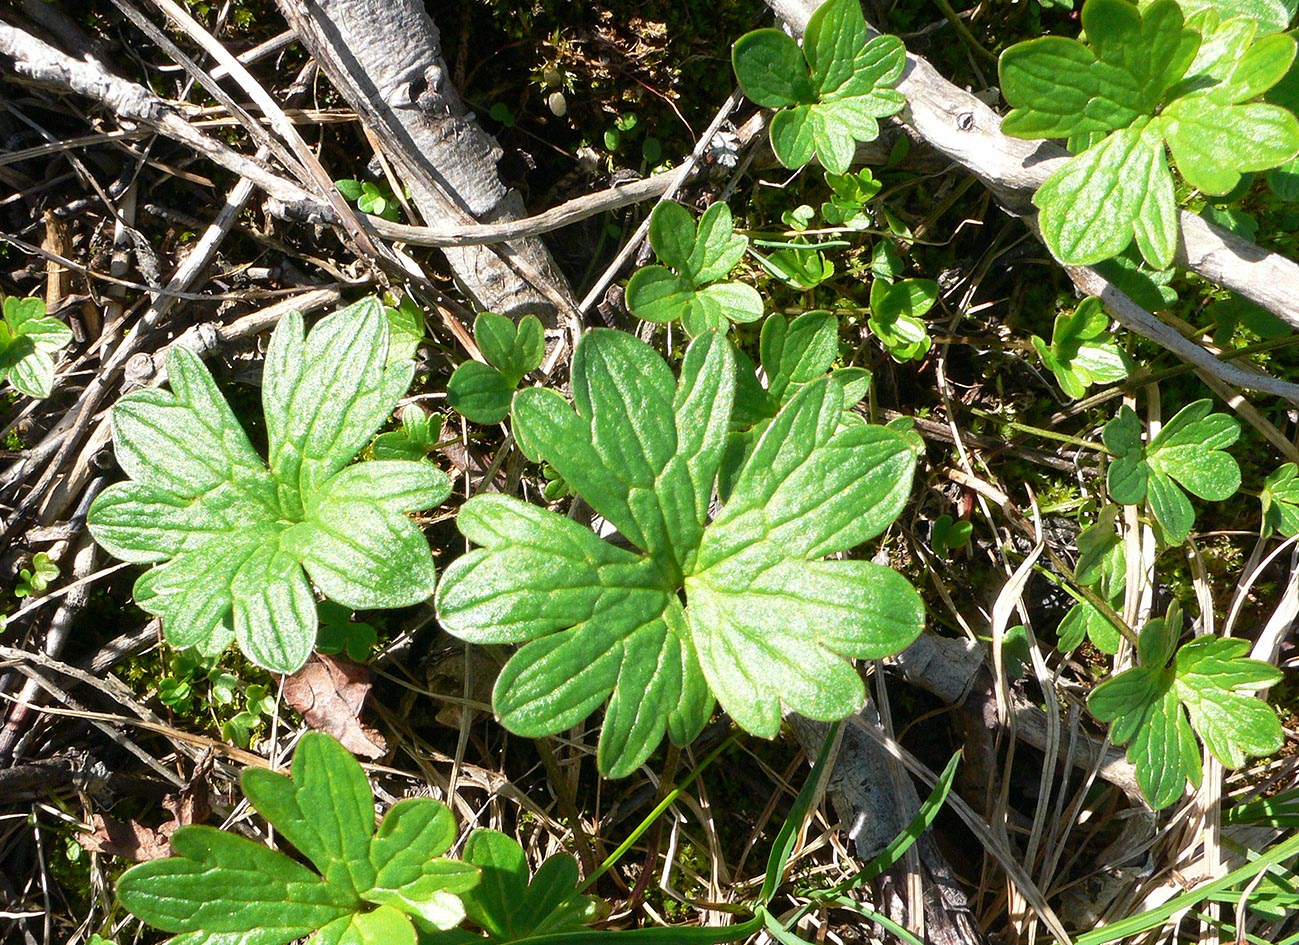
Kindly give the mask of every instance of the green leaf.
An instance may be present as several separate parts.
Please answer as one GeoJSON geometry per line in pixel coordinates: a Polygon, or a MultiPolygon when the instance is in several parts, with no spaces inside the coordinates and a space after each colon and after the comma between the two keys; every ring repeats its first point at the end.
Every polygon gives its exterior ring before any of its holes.
{"type": "Polygon", "coordinates": [[[1140,422],[1131,408],[1124,405],[1104,429],[1104,443],[1115,455],[1108,472],[1107,483],[1112,501],[1128,505],[1147,502],[1168,543],[1180,544],[1187,539],[1195,515],[1183,489],[1205,500],[1222,501],[1236,492],[1241,482],[1239,465],[1224,449],[1234,443],[1241,433],[1238,422],[1227,414],[1212,414],[1212,402],[1206,399],[1190,404],[1177,413],[1148,445],[1142,446],[1140,422]]]}
{"type": "Polygon", "coordinates": [[[578,894],[579,873],[576,861],[570,854],[557,854],[542,862],[530,884],[526,860],[522,848],[511,838],[495,830],[478,829],[471,834],[465,846],[464,859],[481,870],[481,883],[462,896],[468,917],[494,939],[505,942],[582,928],[597,912],[598,900],[578,894]]]}
{"type": "Polygon", "coordinates": [[[1299,533],[1299,466],[1293,463],[1286,463],[1268,476],[1260,496],[1262,506],[1264,534],[1276,530],[1287,538],[1299,533]]]}
{"type": "Polygon", "coordinates": [[[799,168],[816,155],[833,174],[846,174],[858,143],[878,137],[878,119],[898,113],[906,101],[894,88],[905,66],[905,49],[900,40],[890,36],[871,37],[857,0],[827,0],[809,18],[801,52],[792,39],[777,30],[767,29],[750,32],[734,43],[732,65],[742,89],[757,105],[780,108],[770,123],[770,139],[776,156],[786,167],[799,168]]]}
{"type": "Polygon", "coordinates": [[[801,386],[814,380],[829,370],[838,352],[838,320],[831,312],[817,310],[803,313],[791,321],[778,313],[768,317],[763,325],[760,337],[760,358],[768,379],[768,392],[781,404],[801,386]]]}
{"type": "Polygon", "coordinates": [[[1110,735],[1115,744],[1128,744],[1127,758],[1134,763],[1143,793],[1156,809],[1168,806],[1182,796],[1187,780],[1198,787],[1202,775],[1195,738],[1197,734],[1212,754],[1228,768],[1241,768],[1249,758],[1268,754],[1280,748],[1284,735],[1273,708],[1249,693],[1280,681],[1281,673],[1268,664],[1247,657],[1248,641],[1204,636],[1191,641],[1172,654],[1181,625],[1181,614],[1174,604],[1166,618],[1153,620],[1141,631],[1139,651],[1145,665],[1127,670],[1099,684],[1088,699],[1089,708],[1099,720],[1112,723],[1110,735]]]}
{"type": "Polygon", "coordinates": [[[460,364],[447,382],[447,402],[452,408],[472,422],[487,425],[501,422],[508,414],[516,386],[496,368],[481,362],[471,360],[460,364]]]}
{"type": "Polygon", "coordinates": [[[1135,6],[1125,0],[1086,0],[1081,19],[1090,45],[1060,37],[1047,37],[1014,45],[1001,56],[1002,89],[1013,108],[1002,129],[1015,136],[1064,138],[1085,149],[1049,177],[1034,197],[1044,238],[1055,256],[1068,265],[1090,265],[1117,255],[1135,240],[1144,258],[1158,270],[1169,267],[1178,241],[1177,212],[1165,144],[1188,184],[1209,194],[1226,194],[1238,185],[1242,174],[1277,167],[1299,152],[1299,123],[1285,107],[1251,101],[1281,82],[1295,56],[1295,41],[1287,35],[1258,35],[1274,27],[1275,18],[1228,17],[1209,3],[1194,4],[1190,20],[1175,0],[1156,0],[1135,6]]]}
{"type": "Polygon", "coordinates": [[[762,261],[765,269],[790,287],[799,290],[812,289],[833,276],[835,269],[834,264],[809,244],[807,249],[786,249],[775,252],[762,261]]]}
{"type": "Polygon", "coordinates": [[[49,396],[53,385],[55,367],[51,354],[66,346],[73,338],[70,328],[54,318],[45,316],[45,303],[39,298],[22,298],[9,296],[3,299],[3,324],[0,328],[0,380],[7,378],[12,386],[20,392],[39,399],[49,396]]]}
{"type": "Polygon", "coordinates": [[[406,360],[414,357],[420,344],[425,336],[424,313],[412,297],[408,295],[402,297],[398,305],[385,304],[384,310],[388,323],[390,343],[387,358],[389,363],[406,360]]]}
{"type": "Polygon", "coordinates": [[[708,719],[714,692],[741,725],[761,735],[774,735],[782,703],[814,718],[840,717],[860,706],[865,693],[849,658],[871,658],[903,648],[918,634],[924,615],[918,596],[902,577],[871,562],[820,559],[850,549],[887,528],[908,497],[915,456],[903,435],[863,424],[842,426],[843,387],[826,378],[806,383],[767,425],[746,463],[736,471],[727,504],[710,524],[709,509],[725,447],[736,383],[736,353],[720,335],[702,335],[687,350],[679,381],[654,350],[626,334],[597,330],[585,334],[572,361],[573,406],[553,391],[521,391],[513,405],[514,434],[532,458],[547,461],[632,547],[616,547],[569,519],[503,496],[476,496],[463,506],[457,524],[477,547],[450,565],[437,591],[438,616],[450,633],[473,642],[524,642],[497,679],[493,702],[504,725],[521,735],[536,736],[564,730],[608,701],[598,754],[601,772],[617,777],[635,771],[667,732],[678,745],[692,739],[708,719]]]}
{"type": "Polygon", "coordinates": [[[39,595],[46,591],[50,583],[59,577],[60,570],[47,553],[39,552],[33,556],[30,568],[22,568],[19,573],[19,580],[14,589],[14,596],[20,598],[39,595]]]}
{"type": "Polygon", "coordinates": [[[894,284],[880,277],[872,281],[870,297],[871,315],[868,321],[870,328],[893,357],[901,361],[919,359],[927,353],[932,343],[926,325],[920,317],[932,307],[938,296],[937,282],[925,279],[905,279],[894,284]]]}
{"type": "Polygon", "coordinates": [[[1061,37],[1047,37],[1016,44],[1002,54],[999,69],[1003,93],[1013,108],[1002,123],[1005,134],[1027,138],[1062,138],[1094,132],[1106,132],[1130,126],[1139,116],[1152,115],[1167,91],[1181,79],[1193,61],[1199,45],[1199,34],[1184,27],[1182,12],[1172,0],[1158,0],[1141,10],[1126,0],[1087,0],[1082,9],[1082,24],[1091,46],[1061,37]]]}
{"type": "Polygon", "coordinates": [[[475,341],[487,361],[501,373],[512,390],[523,378],[541,365],[545,353],[543,328],[537,316],[527,315],[517,325],[510,319],[493,313],[482,313],[476,317],[474,327],[475,341]]]}
{"type": "Polygon", "coordinates": [[[1083,301],[1074,312],[1057,316],[1054,323],[1052,342],[1048,347],[1040,337],[1033,336],[1031,340],[1046,366],[1053,372],[1066,395],[1076,399],[1085,396],[1087,388],[1096,383],[1110,383],[1125,379],[1134,368],[1132,361],[1108,332],[1109,321],[1098,298],[1092,297],[1083,301]]]}
{"type": "Polygon", "coordinates": [[[92,504],[87,523],[96,540],[118,558],[159,565],[138,578],[134,594],[140,607],[163,618],[164,631],[171,643],[217,653],[234,639],[252,660],[275,671],[292,672],[303,664],[315,640],[318,619],[310,581],[326,595],[354,609],[409,606],[430,596],[435,583],[434,566],[423,534],[405,513],[438,505],[449,493],[450,480],[429,463],[396,462],[347,466],[391,412],[411,378],[411,362],[387,363],[387,322],[377,299],[355,304],[321,320],[308,337],[296,312],[284,317],[271,337],[262,384],[270,455],[270,470],[255,452],[208,371],[194,354],[178,348],[168,362],[172,391],[152,390],[124,396],[113,413],[114,441],[119,462],[132,481],[109,486],[92,504]]]}
{"type": "Polygon", "coordinates": [[[688,334],[694,337],[710,331],[725,331],[731,322],[749,322],[761,317],[764,303],[755,289],[742,283],[720,282],[740,261],[749,243],[746,237],[733,233],[733,221],[729,208],[722,202],[711,204],[696,224],[687,209],[667,200],[657,205],[650,217],[649,239],[659,259],[672,269],[656,265],[638,269],[627,283],[625,300],[630,311],[641,319],[661,323],[680,320],[688,334]]]}
{"type": "Polygon", "coordinates": [[[234,834],[201,826],[182,827],[171,837],[174,856],[133,867],[118,882],[118,898],[136,917],[166,932],[187,933],[174,941],[197,942],[231,941],[278,945],[312,934],[315,942],[416,942],[416,930],[434,932],[455,927],[465,916],[459,897],[479,882],[478,868],[442,858],[457,836],[453,816],[443,804],[428,798],[407,799],[391,807],[376,832],[373,796],[365,775],[353,757],[329,736],[310,732],[301,738],[292,764],[292,778],[261,769],[246,769],[242,778],[243,791],[260,813],[318,868],[315,873],[284,854],[234,834]]]}

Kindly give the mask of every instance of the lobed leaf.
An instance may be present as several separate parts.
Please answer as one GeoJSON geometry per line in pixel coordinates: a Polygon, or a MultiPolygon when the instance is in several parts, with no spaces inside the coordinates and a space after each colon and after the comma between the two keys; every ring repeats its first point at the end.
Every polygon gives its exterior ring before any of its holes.
{"type": "Polygon", "coordinates": [[[318,619],[309,575],[319,589],[352,608],[407,606],[427,598],[436,586],[433,565],[423,534],[403,513],[436,505],[449,494],[450,480],[428,463],[395,461],[351,467],[346,465],[385,419],[409,381],[413,364],[387,362],[387,320],[377,299],[346,307],[320,321],[308,337],[296,312],[286,316],[272,334],[262,385],[272,469],[259,458],[201,360],[180,348],[168,360],[171,389],[143,391],[123,398],[112,415],[118,461],[133,481],[110,486],[93,502],[87,521],[94,538],[123,560],[158,565],[138,578],[134,594],[141,608],[162,617],[167,638],[176,646],[198,646],[206,653],[217,653],[233,640],[258,664],[282,672],[293,672],[307,659],[315,639],[318,619]]]}
{"type": "Polygon", "coordinates": [[[678,744],[691,740],[708,720],[714,692],[741,725],[761,734],[773,735],[782,703],[819,718],[837,718],[859,707],[865,692],[849,660],[893,653],[914,639],[924,620],[919,597],[901,576],[869,562],[816,560],[852,547],[885,529],[907,500],[915,457],[908,439],[888,429],[843,422],[846,384],[825,377],[805,383],[768,424],[733,479],[726,506],[710,524],[707,517],[723,457],[736,386],[737,354],[720,335],[699,336],[687,351],[678,381],[656,352],[628,335],[598,330],[586,334],[573,357],[573,406],[552,391],[525,390],[514,401],[515,436],[531,458],[549,463],[633,548],[618,548],[564,517],[502,496],[476,496],[461,509],[459,528],[478,547],[449,566],[436,592],[439,617],[450,633],[475,642],[525,642],[498,677],[493,702],[504,725],[521,735],[546,735],[574,725],[608,700],[597,756],[602,772],[621,777],[638,767],[666,733],[678,744]]]}

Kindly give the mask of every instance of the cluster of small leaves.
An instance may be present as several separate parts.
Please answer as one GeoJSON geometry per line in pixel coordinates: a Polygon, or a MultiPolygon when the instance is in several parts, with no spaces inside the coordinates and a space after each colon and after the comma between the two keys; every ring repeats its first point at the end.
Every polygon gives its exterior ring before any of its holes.
{"type": "Polygon", "coordinates": [[[893,358],[902,362],[922,359],[933,345],[927,326],[921,318],[935,303],[938,297],[938,283],[928,279],[905,279],[895,282],[877,276],[872,282],[870,293],[870,316],[868,322],[870,329],[893,358]]]}
{"type": "Polygon", "coordinates": [[[763,316],[762,298],[752,286],[737,282],[723,281],[742,258],[749,244],[746,236],[735,234],[731,212],[723,202],[709,205],[696,224],[688,209],[674,202],[665,200],[656,206],[650,217],[649,240],[661,264],[638,269],[626,284],[625,301],[629,310],[637,317],[657,323],[680,321],[686,332],[693,337],[707,332],[728,330],[731,323],[750,323],[763,316]]]}
{"type": "MultiPolygon", "coordinates": [[[[799,236],[781,243],[781,247],[764,258],[754,250],[753,254],[764,270],[791,288],[802,291],[810,290],[831,278],[835,271],[835,264],[825,256],[822,250],[828,244],[822,243],[810,243],[803,237],[799,236]]],[[[800,217],[795,228],[800,230],[807,225],[800,217]]],[[[798,209],[814,213],[809,206],[805,205],[798,209]]]]}
{"type": "Polygon", "coordinates": [[[454,818],[447,806],[430,798],[403,799],[389,809],[376,831],[373,795],[363,769],[331,736],[308,732],[298,744],[289,777],[262,769],[246,769],[241,777],[244,794],[261,815],[315,867],[315,872],[288,856],[234,833],[203,826],[183,826],[171,837],[174,856],[136,866],[118,880],[118,897],[129,911],[152,926],[177,935],[172,942],[238,941],[258,945],[279,945],[310,935],[313,945],[414,945],[418,940],[446,943],[509,941],[515,937],[578,928],[595,916],[596,901],[576,894],[577,866],[567,854],[546,860],[529,886],[523,852],[513,840],[493,831],[476,831],[468,840],[462,863],[443,856],[457,838],[454,818]],[[456,929],[467,917],[486,933],[486,937],[456,929]]]}
{"type": "Polygon", "coordinates": [[[880,193],[883,184],[873,176],[870,168],[863,168],[860,172],[840,174],[826,173],[825,180],[831,191],[831,198],[822,204],[821,213],[825,221],[832,226],[842,226],[853,230],[867,229],[873,225],[874,221],[868,209],[868,203],[880,193]]]}
{"type": "Polygon", "coordinates": [[[342,179],[334,182],[338,190],[345,198],[354,202],[360,211],[394,222],[399,219],[399,204],[389,186],[382,182],[377,183],[352,179],[342,179]]]}
{"type": "Polygon", "coordinates": [[[620,547],[561,515],[500,495],[478,495],[462,506],[457,525],[477,548],[450,565],[435,600],[440,621],[450,633],[475,643],[524,642],[499,675],[492,702],[505,727],[535,738],[568,729],[608,701],[597,756],[601,772],[623,777],[641,764],[667,733],[677,745],[691,741],[707,722],[715,698],[739,725],[766,738],[777,734],[783,705],[815,719],[838,719],[858,709],[865,697],[861,679],[848,660],[893,654],[911,642],[922,628],[923,610],[918,594],[899,574],[868,561],[821,559],[856,546],[887,528],[906,501],[916,460],[909,439],[889,429],[844,421],[844,386],[825,377],[798,385],[726,476],[725,505],[710,522],[709,507],[724,463],[737,389],[737,353],[722,335],[702,334],[686,351],[679,382],[655,350],[625,333],[597,330],[585,334],[572,360],[573,406],[553,391],[533,387],[516,395],[512,409],[515,438],[530,459],[548,462],[632,548],[620,547]]]}
{"type": "Polygon", "coordinates": [[[1139,634],[1138,653],[1141,663],[1097,685],[1087,700],[1091,713],[1100,720],[1111,723],[1110,738],[1117,744],[1127,744],[1127,758],[1134,764],[1142,793],[1157,810],[1181,798],[1188,780],[1198,788],[1202,776],[1197,734],[1214,757],[1229,768],[1240,768],[1248,758],[1274,753],[1283,743],[1283,731],[1274,709],[1251,693],[1278,683],[1282,674],[1268,663],[1246,657],[1249,641],[1205,635],[1177,648],[1182,622],[1180,608],[1174,601],[1164,618],[1150,620],[1139,634]]]}
{"type": "Polygon", "coordinates": [[[54,377],[54,363],[51,355],[66,346],[73,338],[71,330],[56,318],[47,316],[44,302],[37,298],[22,298],[10,296],[3,299],[3,320],[0,324],[0,381],[7,379],[16,390],[35,398],[48,397],[52,389],[54,377]]]}
{"type": "Polygon", "coordinates": [[[1083,300],[1073,313],[1061,314],[1055,318],[1050,346],[1036,334],[1031,337],[1031,341],[1046,367],[1051,370],[1064,393],[1075,400],[1084,397],[1088,388],[1094,384],[1109,384],[1125,379],[1135,369],[1131,359],[1118,345],[1108,330],[1109,320],[1099,299],[1093,297],[1083,300]]]}
{"type": "MultiPolygon", "coordinates": [[[[1118,507],[1110,504],[1101,510],[1095,523],[1082,530],[1077,539],[1078,558],[1075,569],[1076,582],[1093,590],[1113,609],[1117,609],[1121,604],[1126,585],[1126,559],[1123,542],[1116,530],[1118,507]]],[[[1101,611],[1086,600],[1078,599],[1057,627],[1058,647],[1062,652],[1071,652],[1087,638],[1102,652],[1112,655],[1118,652],[1122,638],[1120,632],[1101,611]]]]}
{"type": "Polygon", "coordinates": [[[1125,404],[1103,430],[1104,445],[1114,454],[1106,477],[1110,499],[1126,506],[1147,503],[1165,541],[1176,546],[1187,540],[1196,515],[1184,490],[1208,501],[1223,501],[1235,493],[1241,484],[1240,469],[1235,459],[1224,451],[1240,437],[1240,424],[1228,414],[1212,413],[1212,402],[1206,399],[1191,403],[1177,413],[1147,445],[1142,443],[1142,426],[1135,412],[1125,404]]]}
{"type": "Polygon", "coordinates": [[[770,140],[775,155],[787,168],[801,168],[815,155],[828,172],[845,175],[851,164],[857,142],[873,141],[879,134],[878,119],[896,114],[905,104],[905,98],[894,88],[903,73],[906,53],[901,40],[891,36],[870,37],[858,0],[826,0],[809,19],[802,47],[781,30],[769,28],[749,32],[734,43],[732,58],[734,72],[746,96],[757,105],[779,109],[770,121],[770,140]]]}
{"type": "Polygon", "coordinates": [[[383,433],[375,437],[369,448],[370,457],[377,460],[398,460],[417,461],[426,459],[438,446],[442,430],[442,418],[437,415],[431,415],[417,404],[407,404],[400,412],[400,429],[383,433]]]}
{"type": "Polygon", "coordinates": [[[14,592],[15,597],[19,598],[39,596],[47,591],[51,582],[58,578],[61,571],[46,552],[38,552],[33,557],[29,568],[21,568],[14,592]]]}
{"type": "Polygon", "coordinates": [[[388,363],[388,325],[379,301],[368,298],[321,320],[306,338],[301,316],[292,312],[278,324],[268,347],[262,390],[271,466],[258,456],[208,370],[193,353],[178,347],[167,362],[172,391],[150,390],[124,396],[112,415],[116,456],[132,481],[109,486],[92,504],[87,523],[96,540],[119,559],[156,565],[137,579],[134,598],[142,608],[163,618],[164,632],[171,643],[215,654],[234,640],[254,663],[278,672],[293,672],[304,663],[316,639],[317,613],[312,583],[326,596],[356,610],[408,606],[429,598],[436,584],[433,561],[421,529],[404,513],[435,507],[450,493],[450,479],[430,463],[393,460],[349,464],[389,415],[410,383],[414,366],[409,360],[388,363]]]}
{"type": "Polygon", "coordinates": [[[542,322],[533,315],[524,316],[517,324],[509,318],[493,313],[481,313],[476,317],[473,330],[475,342],[487,363],[472,360],[462,363],[451,376],[447,388],[447,399],[450,406],[472,422],[483,424],[500,423],[508,414],[511,400],[521,380],[541,365],[546,352],[542,322]]]}
{"type": "Polygon", "coordinates": [[[1289,22],[1284,12],[1276,19],[1232,15],[1235,4],[1166,0],[1134,4],[1126,0],[1087,0],[1080,15],[1088,43],[1052,36],[1017,44],[1001,54],[1001,90],[1013,108],[1001,125],[1005,133],[1025,138],[1066,138],[1075,156],[1050,176],[1034,195],[1043,235],[1053,254],[1065,264],[1088,265],[1116,256],[1135,240],[1144,258],[1157,269],[1167,268],[1173,259],[1179,231],[1173,179],[1165,153],[1166,146],[1187,184],[1209,195],[1231,193],[1245,173],[1276,167],[1299,153],[1299,121],[1284,107],[1257,100],[1284,77],[1295,57],[1295,39],[1281,32],[1289,22]]]}

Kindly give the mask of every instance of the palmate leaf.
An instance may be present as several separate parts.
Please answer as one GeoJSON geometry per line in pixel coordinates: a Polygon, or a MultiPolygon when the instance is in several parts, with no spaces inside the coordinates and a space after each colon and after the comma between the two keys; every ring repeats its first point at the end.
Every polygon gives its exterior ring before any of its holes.
{"type": "Polygon", "coordinates": [[[1241,768],[1249,758],[1276,752],[1283,742],[1283,731],[1274,709],[1249,693],[1272,685],[1281,679],[1281,673],[1267,663],[1246,657],[1248,641],[1207,636],[1197,638],[1174,651],[1182,622],[1180,609],[1174,603],[1166,617],[1152,620],[1142,629],[1138,649],[1143,665],[1125,671],[1096,686],[1087,703],[1097,719],[1111,723],[1110,738],[1117,744],[1128,744],[1127,757],[1134,764],[1143,794],[1156,810],[1172,804],[1183,794],[1187,780],[1198,787],[1202,776],[1196,734],[1218,761],[1230,768],[1241,768]]]}
{"type": "Polygon", "coordinates": [[[443,804],[428,798],[406,799],[393,806],[375,830],[374,799],[365,775],[356,760],[330,736],[310,732],[301,738],[292,764],[292,778],[261,769],[246,769],[242,778],[243,791],[256,809],[317,868],[314,872],[282,853],[240,836],[204,826],[184,826],[172,836],[173,856],[131,868],[118,882],[118,897],[128,910],[155,928],[178,934],[171,942],[239,942],[248,945],[280,945],[311,934],[314,945],[353,943],[415,945],[417,934],[454,928],[466,915],[460,897],[480,881],[477,867],[441,857],[457,838],[454,817],[443,804]]]}
{"type": "Polygon", "coordinates": [[[600,770],[611,776],[625,776],[641,764],[666,733],[679,745],[692,739],[705,724],[716,696],[741,725],[768,738],[777,732],[782,704],[819,720],[839,718],[861,706],[862,682],[847,660],[895,653],[918,635],[924,614],[916,591],[894,572],[869,562],[820,560],[878,535],[896,517],[908,495],[915,458],[905,437],[885,428],[843,423],[844,387],[828,378],[804,382],[770,421],[737,475],[723,511],[710,524],[709,509],[727,438],[736,386],[736,352],[720,335],[701,335],[686,352],[679,381],[655,351],[626,334],[600,330],[585,335],[573,358],[573,406],[552,390],[529,389],[515,397],[514,434],[528,456],[548,463],[634,547],[619,548],[564,517],[503,496],[475,497],[460,512],[459,527],[478,548],[454,562],[443,576],[436,599],[440,621],[452,634],[474,642],[525,643],[499,675],[493,700],[505,727],[529,737],[553,733],[577,723],[608,701],[598,752],[600,770]]]}
{"type": "Polygon", "coordinates": [[[758,105],[780,109],[772,118],[769,132],[773,151],[785,167],[800,168],[816,155],[829,173],[844,174],[849,170],[857,143],[874,140],[879,134],[878,119],[898,113],[906,101],[894,88],[905,66],[905,48],[898,38],[890,36],[870,37],[858,0],[826,0],[809,19],[802,48],[791,38],[777,29],[758,29],[742,36],[734,45],[732,57],[735,74],[746,95],[758,105]]]}
{"type": "Polygon", "coordinates": [[[107,488],[89,509],[88,524],[97,542],[126,561],[157,564],[138,579],[134,595],[140,607],[163,618],[164,631],[171,643],[217,653],[234,639],[250,658],[269,669],[289,673],[303,665],[315,640],[317,620],[313,587],[352,609],[409,606],[430,597],[436,581],[424,534],[404,513],[437,506],[449,492],[449,479],[429,463],[393,460],[347,466],[389,415],[411,380],[412,362],[387,363],[387,324],[380,302],[371,298],[322,319],[308,337],[296,312],[283,318],[271,337],[262,386],[271,468],[258,456],[201,360],[180,348],[168,360],[171,391],[151,390],[125,396],[113,412],[114,440],[118,461],[131,480],[107,488]]]}
{"type": "Polygon", "coordinates": [[[1067,138],[1075,150],[1091,144],[1049,177],[1034,197],[1044,238],[1054,254],[1066,264],[1089,265],[1117,255],[1135,241],[1145,259],[1157,270],[1169,267],[1178,241],[1177,211],[1166,147],[1189,185],[1209,194],[1226,194],[1237,185],[1242,173],[1278,167],[1299,152],[1299,122],[1285,107],[1254,101],[1282,80],[1295,56],[1295,39],[1272,31],[1274,17],[1257,18],[1228,4],[1157,0],[1136,6],[1126,0],[1087,0],[1081,13],[1088,44],[1061,37],[1046,37],[1014,45],[1000,57],[1002,90],[1013,108],[1002,124],[1005,133],[1026,138],[1067,138]]]}

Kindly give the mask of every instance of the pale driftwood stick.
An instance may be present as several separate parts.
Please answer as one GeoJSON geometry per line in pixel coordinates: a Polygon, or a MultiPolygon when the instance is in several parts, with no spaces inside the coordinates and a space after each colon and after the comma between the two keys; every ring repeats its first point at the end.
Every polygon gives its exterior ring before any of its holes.
{"type": "Polygon", "coordinates": [[[369,223],[382,237],[414,245],[446,247],[496,243],[550,232],[599,214],[663,195],[673,184],[677,172],[669,171],[579,197],[537,214],[511,221],[492,224],[469,224],[451,227],[416,226],[391,222],[372,215],[366,216],[369,223]]]}

